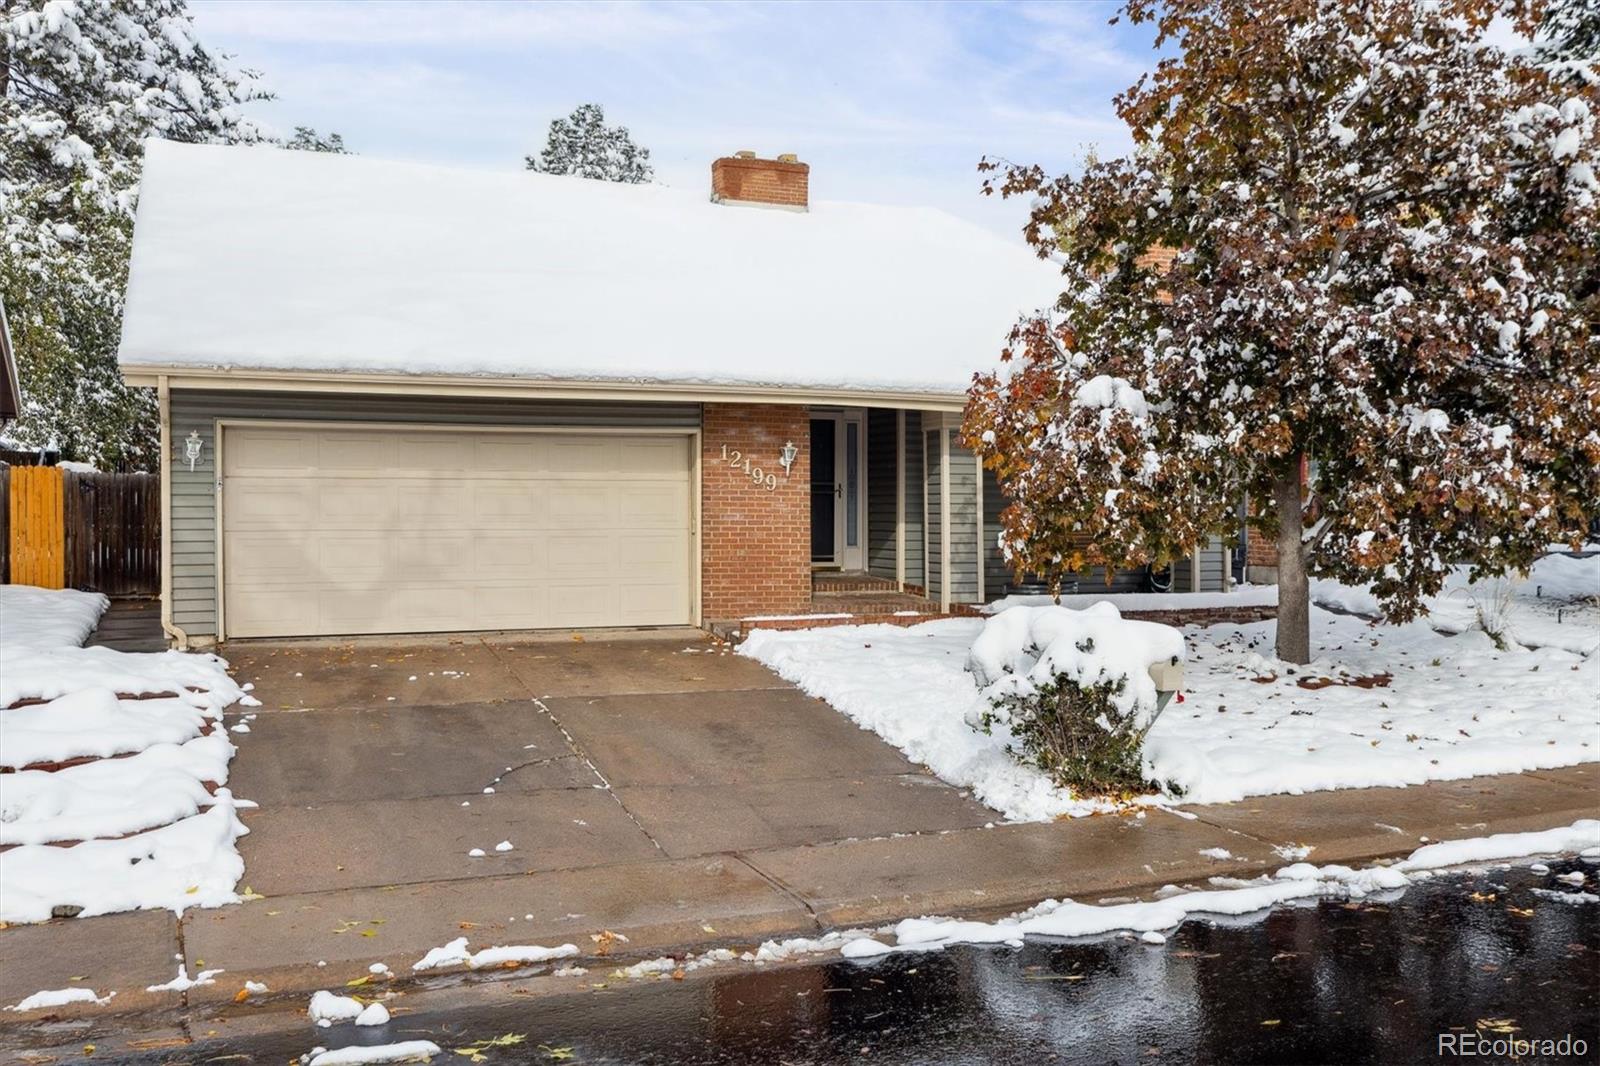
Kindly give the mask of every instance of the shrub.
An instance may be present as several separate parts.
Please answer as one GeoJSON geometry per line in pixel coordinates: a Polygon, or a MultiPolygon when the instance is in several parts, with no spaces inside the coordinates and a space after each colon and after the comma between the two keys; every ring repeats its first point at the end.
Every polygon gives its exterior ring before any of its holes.
{"type": "MultiPolygon", "coordinates": [[[[1013,739],[1006,749],[1015,758],[1042,771],[1057,785],[1078,793],[1125,796],[1157,787],[1144,774],[1141,755],[1143,740],[1154,719],[1153,715],[1141,726],[1137,711],[1118,708],[1128,683],[1126,675],[1082,686],[1065,673],[1055,673],[1051,678],[991,697],[989,710],[983,712],[975,726],[988,735],[997,724],[1006,727],[1013,739]]],[[[1095,647],[1092,638],[1077,643],[1078,649],[1088,655],[1095,647]]]]}

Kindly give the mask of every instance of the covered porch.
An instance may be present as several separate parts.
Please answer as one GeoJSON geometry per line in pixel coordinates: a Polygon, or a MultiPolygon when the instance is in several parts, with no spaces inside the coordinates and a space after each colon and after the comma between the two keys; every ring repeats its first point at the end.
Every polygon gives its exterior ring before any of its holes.
{"type": "Polygon", "coordinates": [[[898,408],[813,406],[809,411],[810,543],[813,607],[818,613],[853,606],[861,610],[947,612],[958,605],[981,603],[1003,591],[1004,582],[994,585],[990,573],[1000,561],[992,533],[997,530],[998,506],[983,508],[984,482],[988,480],[991,498],[999,504],[992,478],[956,440],[959,413],[898,408]]]}
{"type": "MultiPolygon", "coordinates": [[[[1004,500],[993,475],[959,439],[959,412],[875,407],[813,407],[809,410],[811,615],[897,620],[935,614],[963,614],[1009,593],[1039,591],[1019,584],[997,546],[1004,500]]],[[[1068,578],[1065,592],[1226,591],[1231,583],[1224,545],[1218,540],[1158,575],[1142,569],[1107,576],[1099,568],[1068,578]]]]}

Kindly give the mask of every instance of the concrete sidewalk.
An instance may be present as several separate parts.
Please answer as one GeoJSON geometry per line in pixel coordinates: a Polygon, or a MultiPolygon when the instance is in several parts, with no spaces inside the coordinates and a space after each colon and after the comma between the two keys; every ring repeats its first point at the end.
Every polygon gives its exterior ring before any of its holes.
{"type": "Polygon", "coordinates": [[[1187,817],[1159,810],[1127,815],[735,851],[712,856],[625,855],[609,865],[510,873],[391,886],[288,891],[233,907],[188,913],[182,921],[148,912],[9,929],[5,932],[0,1001],[10,1003],[35,990],[82,984],[120,992],[113,1006],[74,1012],[100,1018],[148,1009],[154,1025],[177,1004],[226,1020],[245,979],[263,982],[301,1008],[305,993],[362,978],[372,962],[386,962],[402,980],[426,950],[466,934],[473,945],[573,943],[590,955],[595,935],[607,930],[629,937],[616,956],[643,957],[712,944],[748,945],[763,939],[934,913],[985,917],[1011,912],[1049,897],[1097,898],[1143,894],[1165,884],[1201,885],[1212,875],[1251,877],[1286,863],[1273,848],[1291,844],[1312,847],[1309,861],[1354,863],[1407,854],[1426,841],[1549,828],[1600,815],[1600,763],[1565,769],[1417,786],[1262,798],[1238,804],[1190,808],[1187,817]],[[215,984],[194,988],[184,997],[142,991],[154,974],[171,973],[179,953],[190,970],[225,967],[215,984]],[[1223,847],[1236,857],[1219,863],[1199,852],[1223,847]]]}

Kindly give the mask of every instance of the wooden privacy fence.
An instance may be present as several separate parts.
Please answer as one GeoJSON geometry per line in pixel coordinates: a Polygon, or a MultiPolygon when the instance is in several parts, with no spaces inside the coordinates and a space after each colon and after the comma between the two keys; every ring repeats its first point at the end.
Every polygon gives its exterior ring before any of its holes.
{"type": "Polygon", "coordinates": [[[70,587],[117,596],[157,595],[160,589],[160,509],[159,478],[148,474],[79,473],[55,467],[0,467],[0,493],[5,497],[0,512],[0,580],[52,588],[70,587]]]}

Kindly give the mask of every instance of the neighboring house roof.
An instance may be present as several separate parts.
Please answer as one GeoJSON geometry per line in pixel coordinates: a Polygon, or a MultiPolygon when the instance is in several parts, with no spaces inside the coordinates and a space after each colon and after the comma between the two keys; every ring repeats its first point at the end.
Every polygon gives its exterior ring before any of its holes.
{"type": "Polygon", "coordinates": [[[960,394],[976,369],[992,366],[1018,316],[1055,300],[1060,276],[1016,242],[935,209],[815,201],[807,213],[711,203],[708,190],[620,184],[526,172],[485,172],[262,147],[196,146],[157,141],[147,144],[119,357],[124,368],[223,368],[759,386],[802,386],[843,391],[960,394]]]}
{"type": "Polygon", "coordinates": [[[18,417],[21,407],[20,383],[5,308],[4,299],[0,296],[0,423],[12,421],[18,417]]]}

